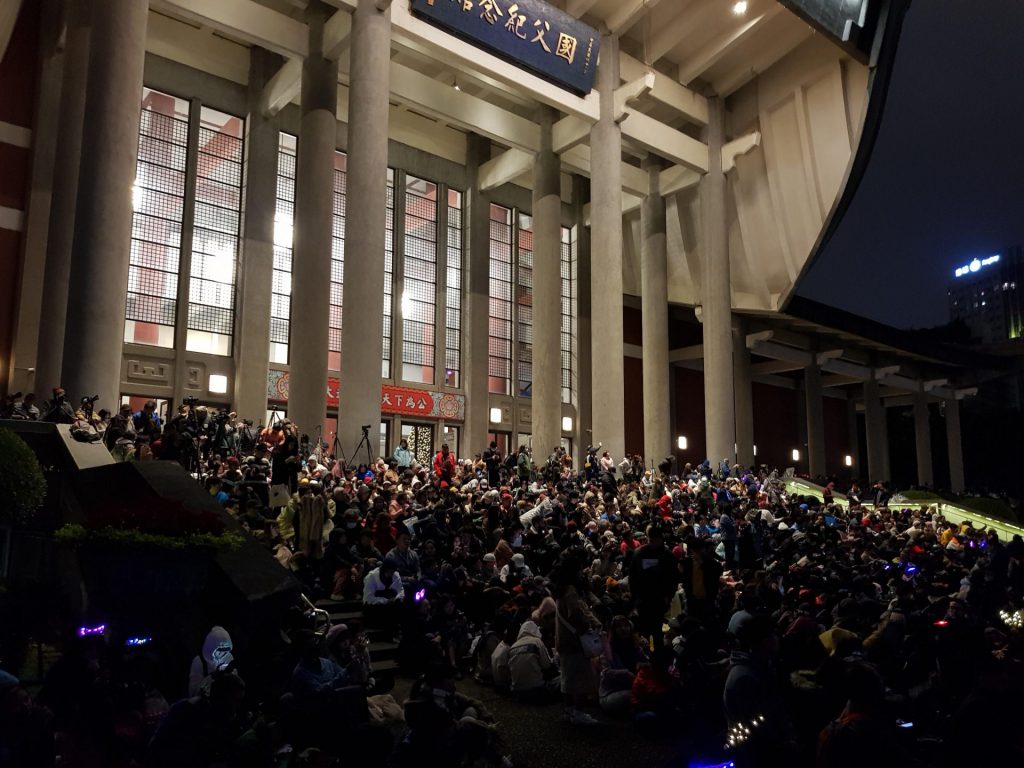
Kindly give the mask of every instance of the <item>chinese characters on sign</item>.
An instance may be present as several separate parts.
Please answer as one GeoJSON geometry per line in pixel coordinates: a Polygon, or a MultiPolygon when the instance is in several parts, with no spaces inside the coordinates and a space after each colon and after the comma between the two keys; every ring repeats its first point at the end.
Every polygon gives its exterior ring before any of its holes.
{"type": "MultiPolygon", "coordinates": [[[[381,412],[385,414],[394,414],[416,416],[432,419],[441,419],[459,421],[464,420],[465,404],[465,395],[393,386],[384,384],[381,389],[381,412]]],[[[287,404],[289,393],[289,373],[272,369],[268,373],[268,381],[267,394],[270,401],[287,404]]],[[[326,386],[326,404],[328,408],[336,408],[340,407],[339,378],[329,377],[326,386]]]]}
{"type": "Polygon", "coordinates": [[[580,94],[587,94],[592,89],[600,44],[599,34],[592,28],[542,0],[411,0],[412,9],[428,21],[481,47],[521,67],[529,69],[565,88],[580,94]]]}

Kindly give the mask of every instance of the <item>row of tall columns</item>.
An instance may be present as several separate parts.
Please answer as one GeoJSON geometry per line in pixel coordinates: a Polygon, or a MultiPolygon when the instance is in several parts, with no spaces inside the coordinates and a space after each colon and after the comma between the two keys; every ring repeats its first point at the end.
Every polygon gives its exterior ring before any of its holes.
{"type": "Polygon", "coordinates": [[[276,118],[263,115],[260,105],[264,88],[281,64],[280,57],[255,46],[250,49],[250,58],[246,129],[247,133],[244,190],[245,206],[243,228],[242,258],[238,278],[238,294],[245,297],[239,306],[238,326],[240,330],[235,347],[234,408],[242,418],[250,419],[257,424],[263,420],[266,409],[266,383],[269,364],[269,345],[273,279],[274,233],[276,206],[276,183],[279,143],[279,129],[276,118]]]}
{"type": "Polygon", "coordinates": [[[707,128],[707,141],[709,149],[709,169],[700,184],[701,238],[701,317],[703,330],[705,411],[707,457],[715,464],[723,458],[733,458],[736,444],[733,369],[733,349],[730,268],[726,211],[726,181],[722,166],[722,149],[724,142],[724,106],[720,97],[708,99],[709,122],[707,128]]]}
{"type": "Polygon", "coordinates": [[[644,455],[648,463],[655,463],[672,454],[670,408],[670,373],[669,369],[667,248],[665,203],[660,190],[660,176],[661,164],[656,158],[648,157],[644,162],[644,169],[648,172],[649,182],[648,194],[643,199],[641,211],[641,298],[643,355],[644,455]]]}
{"type": "Polygon", "coordinates": [[[888,434],[885,408],[880,399],[878,381],[872,378],[863,383],[863,397],[865,409],[865,420],[868,464],[868,479],[872,482],[890,479],[890,474],[888,447],[888,434]]]}
{"type": "Polygon", "coordinates": [[[601,60],[597,74],[597,86],[600,96],[600,117],[591,130],[591,167],[593,180],[591,199],[591,297],[601,302],[600,310],[591,314],[592,442],[600,441],[613,457],[623,457],[625,450],[624,384],[623,361],[624,340],[623,327],[623,296],[622,253],[623,244],[621,172],[622,150],[621,128],[615,120],[614,93],[619,84],[617,36],[604,34],[601,43],[601,60]]]}
{"type": "Polygon", "coordinates": [[[479,169],[491,156],[490,140],[475,133],[467,136],[467,189],[464,215],[466,223],[465,244],[468,257],[466,281],[464,336],[466,405],[465,436],[464,441],[474,453],[482,449],[490,430],[488,397],[489,355],[490,256],[489,249],[490,199],[486,192],[479,190],[479,169]]]}
{"type": "Polygon", "coordinates": [[[746,346],[746,327],[741,317],[735,317],[733,328],[733,349],[736,461],[743,467],[754,466],[756,457],[754,451],[754,417],[752,393],[752,377],[750,353],[746,346]]]}
{"type": "Polygon", "coordinates": [[[44,275],[46,310],[40,313],[39,336],[36,369],[37,394],[42,397],[44,392],[61,381],[69,283],[82,143],[82,131],[86,105],[86,92],[92,19],[91,0],[68,0],[65,6],[65,41],[55,159],[44,275]]]}
{"type": "Polygon", "coordinates": [[[922,388],[914,394],[913,411],[915,430],[918,484],[922,486],[932,486],[934,482],[929,409],[926,395],[922,388]]]}
{"type": "MultiPolygon", "coordinates": [[[[337,101],[338,63],[322,56],[323,31],[329,8],[317,0],[313,0],[306,9],[310,51],[303,63],[301,79],[301,119],[297,152],[289,356],[290,360],[289,415],[303,430],[311,430],[323,423],[328,365],[330,290],[333,214],[334,158],[337,141],[337,101]]],[[[357,259],[351,277],[358,282],[362,270],[357,259]]],[[[382,212],[374,222],[380,230],[385,217],[382,212]]],[[[379,257],[383,274],[383,246],[381,242],[379,257]]],[[[362,368],[364,375],[380,367],[362,368]]],[[[353,202],[361,197],[357,193],[348,195],[353,202]]],[[[357,158],[360,152],[353,147],[350,154],[357,158]]],[[[358,119],[359,111],[353,109],[353,121],[358,119]]],[[[343,439],[342,446],[356,445],[343,439]]],[[[378,168],[386,168],[386,158],[378,168]]],[[[354,225],[358,217],[349,216],[354,225]]],[[[353,67],[357,57],[353,49],[353,67]]],[[[364,343],[372,337],[366,333],[364,343]]],[[[376,426],[380,417],[370,423],[376,426]]],[[[377,396],[379,408],[379,383],[377,396]]]]}
{"type": "Polygon", "coordinates": [[[959,401],[955,399],[947,399],[945,403],[945,419],[948,453],[948,458],[950,477],[950,489],[955,492],[961,492],[965,490],[965,483],[959,401]]]}
{"type": "Polygon", "coordinates": [[[810,476],[815,477],[823,476],[827,473],[826,460],[823,397],[820,367],[813,363],[804,369],[804,389],[806,405],[807,445],[807,465],[810,476]]]}
{"type": "Polygon", "coordinates": [[[93,3],[91,40],[103,42],[89,46],[85,109],[81,135],[81,152],[63,353],[62,382],[69,392],[99,394],[102,403],[118,403],[120,386],[121,340],[124,323],[132,215],[132,190],[135,174],[149,0],[106,0],[93,3]]]}
{"type": "Polygon", "coordinates": [[[538,113],[541,141],[534,160],[532,201],[533,233],[533,320],[531,424],[533,445],[538,460],[544,458],[561,442],[561,347],[560,341],[561,305],[561,228],[560,161],[552,146],[552,128],[555,116],[552,108],[544,107],[538,113]]]}
{"type": "MultiPolygon", "coordinates": [[[[380,421],[380,386],[383,339],[382,332],[385,268],[387,197],[389,79],[391,35],[390,8],[374,0],[359,0],[354,12],[351,39],[348,144],[345,274],[343,296],[342,360],[339,395],[346,405],[339,411],[338,438],[345,449],[358,443],[365,425],[375,431],[380,421]]],[[[317,403],[322,420],[326,366],[317,403]]],[[[322,348],[326,356],[326,339],[322,348]]]]}

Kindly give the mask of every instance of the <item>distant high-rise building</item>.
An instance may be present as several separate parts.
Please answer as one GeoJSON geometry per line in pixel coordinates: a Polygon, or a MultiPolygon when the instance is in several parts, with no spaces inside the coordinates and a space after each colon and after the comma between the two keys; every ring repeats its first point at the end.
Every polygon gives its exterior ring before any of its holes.
{"type": "Polygon", "coordinates": [[[963,320],[976,339],[987,345],[1024,337],[1024,251],[1021,246],[1014,246],[1000,253],[975,258],[954,270],[953,280],[949,285],[948,292],[951,320],[963,320]]]}

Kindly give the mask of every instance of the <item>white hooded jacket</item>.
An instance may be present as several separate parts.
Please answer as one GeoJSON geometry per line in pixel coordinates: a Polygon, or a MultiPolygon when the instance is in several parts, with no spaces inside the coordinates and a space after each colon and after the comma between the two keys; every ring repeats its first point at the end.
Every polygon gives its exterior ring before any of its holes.
{"type": "Polygon", "coordinates": [[[233,643],[229,634],[223,627],[214,626],[207,635],[203,643],[201,656],[196,656],[192,663],[189,676],[188,697],[194,697],[200,694],[211,679],[214,672],[225,669],[233,660],[233,643]]]}
{"type": "Polygon", "coordinates": [[[544,672],[551,668],[552,663],[549,651],[542,641],[539,626],[534,622],[529,620],[523,623],[516,641],[509,650],[508,662],[511,679],[511,690],[515,693],[527,692],[543,687],[545,683],[544,672]]]}

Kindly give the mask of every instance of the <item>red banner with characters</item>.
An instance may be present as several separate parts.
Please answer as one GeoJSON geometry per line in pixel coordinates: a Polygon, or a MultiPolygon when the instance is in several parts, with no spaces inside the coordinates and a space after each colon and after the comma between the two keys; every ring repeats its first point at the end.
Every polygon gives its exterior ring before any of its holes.
{"type": "Polygon", "coordinates": [[[406,415],[429,416],[433,413],[434,401],[431,393],[422,390],[410,389],[392,386],[382,385],[381,406],[382,412],[406,415]]]}
{"type": "MultiPolygon", "coordinates": [[[[465,399],[464,395],[454,393],[433,391],[383,384],[381,390],[381,413],[413,416],[431,419],[441,419],[457,421],[464,421],[465,399]]],[[[268,373],[267,397],[271,401],[287,403],[289,394],[289,376],[288,372],[271,369],[268,373]]],[[[328,377],[326,389],[326,404],[328,408],[338,408],[340,404],[340,380],[335,377],[328,377]]]]}

